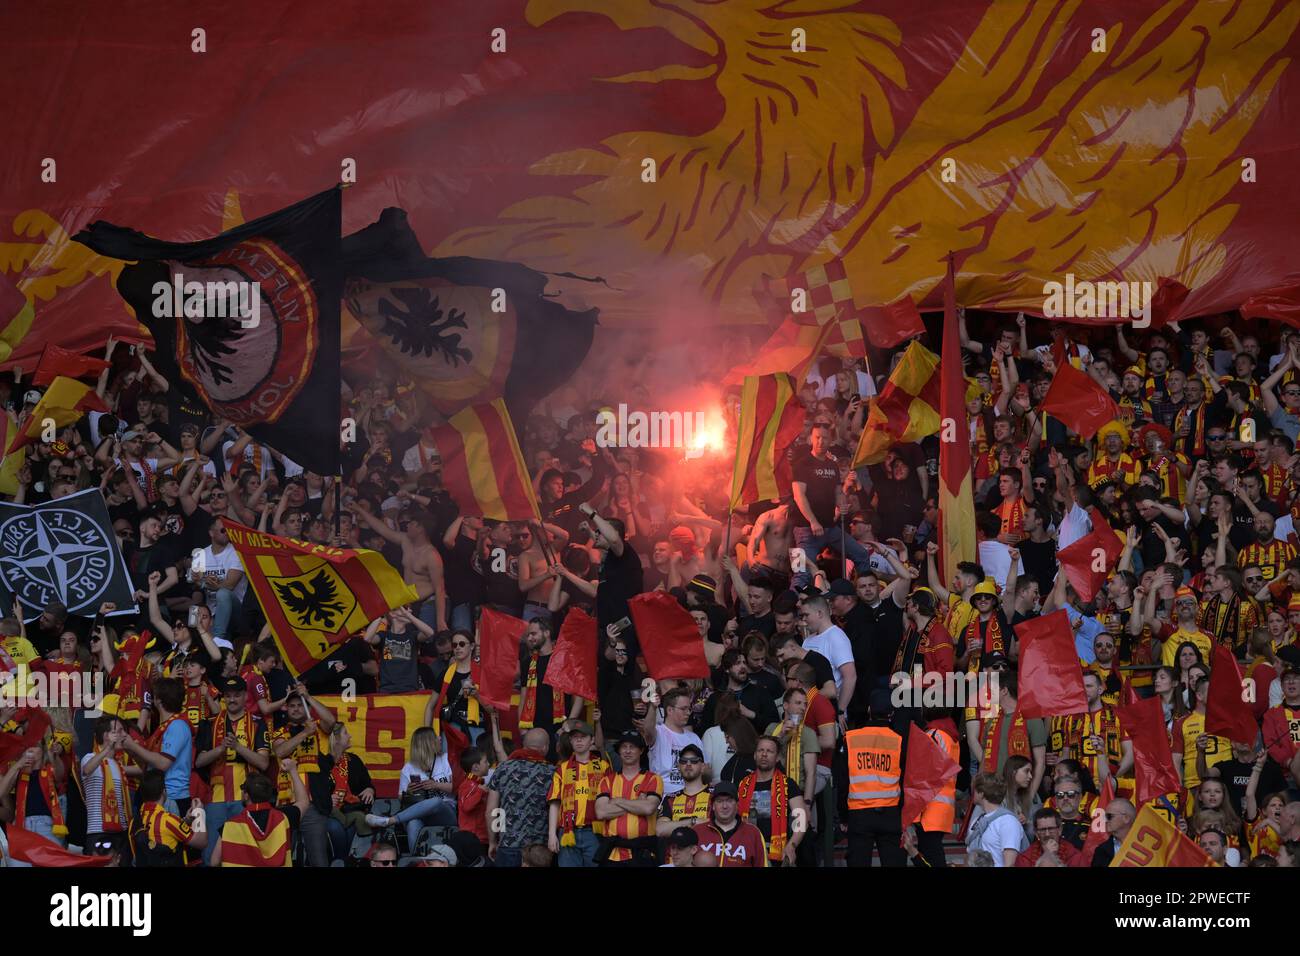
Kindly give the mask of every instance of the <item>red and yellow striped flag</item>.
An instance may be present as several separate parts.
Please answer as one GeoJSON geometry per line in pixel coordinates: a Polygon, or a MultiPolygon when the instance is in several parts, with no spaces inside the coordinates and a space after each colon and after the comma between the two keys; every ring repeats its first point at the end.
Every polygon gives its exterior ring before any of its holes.
{"type": "Polygon", "coordinates": [[[464,513],[500,520],[540,520],[539,507],[508,411],[502,398],[491,402],[469,407],[453,415],[446,424],[433,429],[433,439],[442,461],[444,485],[464,513]]]}
{"type": "Polygon", "coordinates": [[[392,609],[418,601],[419,595],[377,551],[313,545],[257,531],[225,518],[224,525],[231,544],[235,548],[288,669],[295,675],[302,674],[352,635],[360,633],[374,619],[392,609]]]}
{"type": "Polygon", "coordinates": [[[942,347],[940,411],[941,427],[939,482],[940,541],[942,564],[943,584],[948,587],[955,578],[958,563],[976,560],[977,546],[974,508],[971,446],[966,414],[967,382],[963,372],[958,321],[956,313],[954,266],[950,253],[943,288],[945,310],[942,347]]]}
{"type": "Polygon", "coordinates": [[[246,810],[225,823],[221,835],[221,867],[292,867],[289,824],[286,815],[274,808],[269,808],[266,828],[264,832],[252,817],[252,811],[246,810]]]}
{"type": "Polygon", "coordinates": [[[92,386],[64,376],[57,376],[35,407],[30,417],[17,430],[11,430],[13,436],[6,448],[6,454],[41,440],[47,422],[52,422],[57,429],[77,421],[88,411],[109,412],[108,407],[92,386]]]}
{"type": "Polygon", "coordinates": [[[779,499],[791,491],[791,470],[785,451],[801,432],[806,412],[798,398],[798,383],[790,374],[780,373],[772,375],[749,376],[744,379],[738,423],[737,445],[729,509],[734,511],[753,502],[779,499]]]}
{"type": "Polygon", "coordinates": [[[939,392],[938,357],[916,341],[911,341],[881,393],[871,400],[867,420],[852,463],[853,468],[881,462],[893,444],[917,441],[939,430],[939,392]]]}

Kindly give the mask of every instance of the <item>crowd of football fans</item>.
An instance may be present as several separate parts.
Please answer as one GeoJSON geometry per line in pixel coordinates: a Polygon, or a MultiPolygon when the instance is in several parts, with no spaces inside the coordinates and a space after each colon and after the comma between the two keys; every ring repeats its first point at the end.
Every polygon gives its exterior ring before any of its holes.
{"type": "MultiPolygon", "coordinates": [[[[98,390],[109,405],[29,448],[13,499],[30,505],[96,487],[103,493],[135,592],[135,609],[105,606],[96,618],[69,616],[62,603],[0,619],[0,849],[8,866],[33,857],[24,832],[119,865],[733,866],[838,865],[1103,866],[1116,855],[1138,812],[1133,747],[1116,709],[1122,700],[1160,698],[1179,788],[1148,802],[1222,865],[1296,866],[1300,845],[1300,540],[1300,338],[1288,329],[1216,319],[1142,332],[974,314],[962,318],[978,550],[945,581],[937,539],[939,436],[891,447],[882,461],[850,469],[871,403],[891,373],[890,355],[819,361],[799,392],[807,423],[789,452],[793,494],[729,515],[733,449],[704,453],[598,445],[598,411],[636,396],[649,359],[617,362],[562,389],[517,425],[540,505],[541,522],[491,522],[462,511],[446,490],[431,426],[442,422],[403,381],[349,382],[343,414],[357,424],[340,479],[309,473],[240,429],[180,402],[143,350],[109,342],[98,390]],[[372,622],[303,674],[289,673],[225,529],[225,518],[286,538],[382,552],[421,599],[372,622]],[[1027,718],[1018,711],[1019,624],[1060,609],[1068,615],[1082,669],[1088,713],[1027,718]],[[671,593],[698,628],[710,679],[654,680],[627,602],[654,589],[671,593]],[[398,743],[407,757],[394,792],[380,793],[372,741],[356,740],[334,701],[351,694],[420,695],[424,724],[398,743]],[[511,708],[481,702],[473,666],[483,610],[526,621],[511,708]],[[1039,408],[1061,362],[1071,363],[1112,394],[1120,414],[1085,441],[1039,408]],[[1245,676],[1258,734],[1240,741],[1205,733],[1206,707],[1214,647],[1230,649],[1245,676]],[[545,682],[563,620],[578,609],[597,620],[597,698],[566,695],[545,682]],[[911,824],[900,822],[909,724],[919,725],[962,769],[911,824]],[[1055,556],[1105,522],[1124,541],[1099,593],[1083,601],[1055,556]],[[907,698],[916,674],[987,677],[988,700],[907,698]],[[38,698],[61,674],[102,681],[103,701],[38,698]]],[[[41,395],[5,375],[0,394],[21,422],[41,395]]],[[[698,355],[692,377],[718,382],[727,355],[698,355]]],[[[734,427],[737,390],[715,390],[734,427]]]]}

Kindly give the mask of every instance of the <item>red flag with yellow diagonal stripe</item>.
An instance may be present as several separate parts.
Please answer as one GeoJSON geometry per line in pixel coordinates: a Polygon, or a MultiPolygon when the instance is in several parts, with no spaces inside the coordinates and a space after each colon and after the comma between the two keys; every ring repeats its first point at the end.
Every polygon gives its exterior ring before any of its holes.
{"type": "Polygon", "coordinates": [[[917,441],[939,430],[939,358],[914,340],[909,345],[880,394],[871,400],[867,420],[852,463],[853,468],[881,462],[893,444],[917,441]]]}
{"type": "Polygon", "coordinates": [[[442,461],[443,479],[446,488],[462,512],[499,520],[540,520],[540,510],[504,399],[497,400],[469,407],[452,416],[447,423],[433,430],[433,439],[442,461]]]}
{"type": "Polygon", "coordinates": [[[801,432],[806,413],[798,398],[798,384],[791,375],[781,374],[745,377],[743,386],[737,432],[737,445],[729,509],[736,510],[752,502],[778,499],[791,491],[791,470],[785,451],[801,432]]]}
{"type": "Polygon", "coordinates": [[[378,552],[309,544],[255,530],[225,518],[224,525],[231,545],[235,548],[288,669],[297,676],[308,669],[352,635],[360,632],[373,620],[390,610],[419,600],[415,587],[408,585],[378,552]]]}

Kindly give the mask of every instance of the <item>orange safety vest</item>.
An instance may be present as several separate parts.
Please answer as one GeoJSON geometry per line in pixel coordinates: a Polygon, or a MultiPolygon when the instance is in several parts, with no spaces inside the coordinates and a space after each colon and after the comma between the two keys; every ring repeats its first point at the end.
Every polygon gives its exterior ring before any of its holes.
{"type": "MultiPolygon", "coordinates": [[[[946,783],[941,791],[925,806],[919,821],[923,832],[951,833],[955,822],[955,807],[956,777],[946,783]]],[[[959,762],[959,748],[957,742],[941,730],[934,729],[927,732],[934,741],[941,745],[952,761],[959,762]]]]}
{"type": "Polygon", "coordinates": [[[849,810],[899,806],[901,798],[901,759],[902,737],[887,727],[866,727],[850,731],[846,735],[849,780],[848,805],[849,810]]]}

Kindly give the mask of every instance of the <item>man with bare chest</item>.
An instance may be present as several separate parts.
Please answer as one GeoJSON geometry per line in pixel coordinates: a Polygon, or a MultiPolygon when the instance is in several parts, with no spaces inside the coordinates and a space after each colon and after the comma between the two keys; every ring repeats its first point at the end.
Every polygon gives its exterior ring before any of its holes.
{"type": "Polygon", "coordinates": [[[793,545],[793,533],[787,501],[759,515],[753,526],[750,536],[750,556],[749,574],[751,578],[756,575],[765,576],[782,590],[787,586],[790,578],[790,550],[793,545]]]}
{"type": "Polygon", "coordinates": [[[405,515],[400,519],[400,530],[395,530],[365,510],[354,506],[351,512],[365,524],[402,549],[402,569],[404,581],[415,588],[422,603],[419,618],[437,631],[447,630],[447,611],[442,559],[432,541],[435,531],[434,520],[430,516],[418,513],[405,515]]]}

